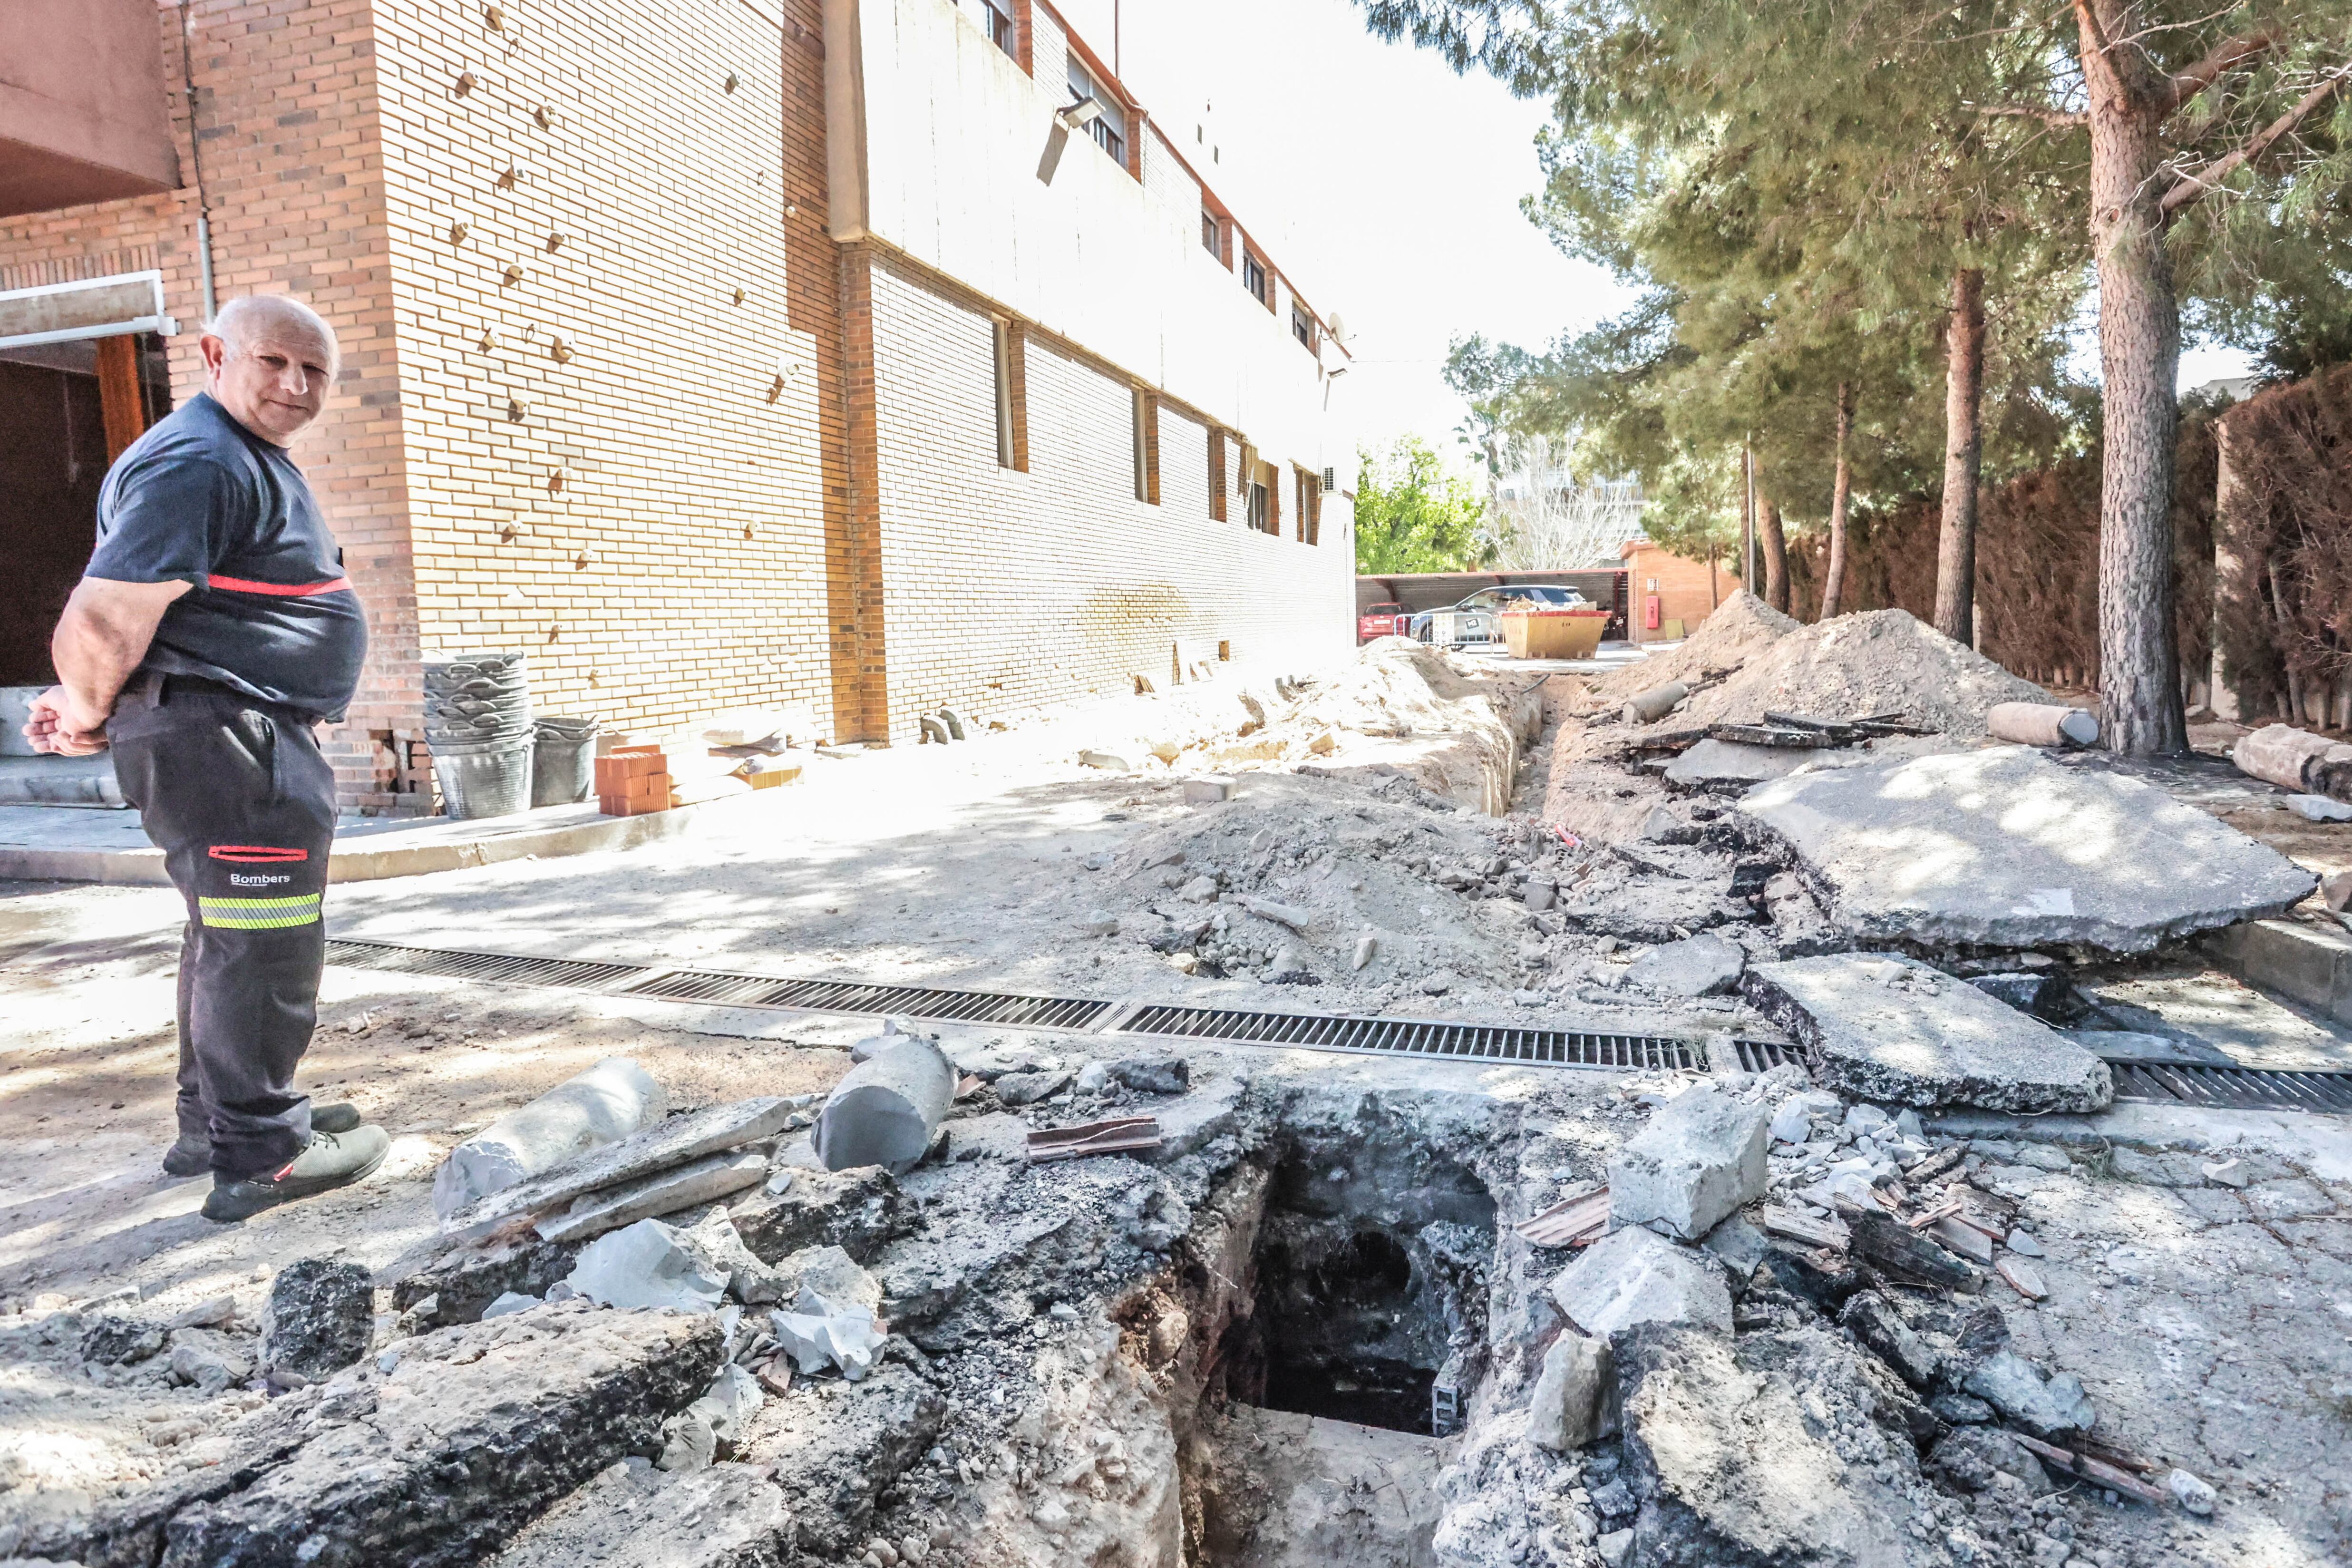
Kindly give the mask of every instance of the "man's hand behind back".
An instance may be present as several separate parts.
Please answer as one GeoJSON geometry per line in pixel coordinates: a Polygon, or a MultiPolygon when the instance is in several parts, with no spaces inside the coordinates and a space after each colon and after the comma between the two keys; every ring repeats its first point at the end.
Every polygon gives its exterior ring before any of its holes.
{"type": "Polygon", "coordinates": [[[108,714],[89,710],[77,700],[62,684],[41,693],[30,704],[28,720],[22,731],[37,752],[67,756],[91,755],[107,749],[109,742],[104,731],[108,714]]]}

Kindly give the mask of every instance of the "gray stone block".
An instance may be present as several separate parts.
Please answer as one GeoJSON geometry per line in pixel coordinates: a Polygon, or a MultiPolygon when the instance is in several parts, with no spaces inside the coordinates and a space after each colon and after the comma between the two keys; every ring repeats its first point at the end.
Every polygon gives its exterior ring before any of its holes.
{"type": "Polygon", "coordinates": [[[1748,792],[1738,809],[1794,850],[1834,924],[1853,942],[2020,947],[2065,942],[2137,954],[2201,931],[2281,913],[2312,892],[2317,879],[2282,855],[2142,780],[2094,767],[2060,765],[2032,747],[2007,746],[1813,772],[1777,780],[1748,792]]]}
{"type": "Polygon", "coordinates": [[[1706,932],[1654,947],[1632,963],[1625,978],[1633,984],[1675,995],[1699,996],[1732,990],[1745,967],[1745,952],[1735,943],[1720,936],[1706,932]]]}
{"type": "Polygon", "coordinates": [[[1719,1266],[1703,1253],[1675,1245],[1648,1229],[1636,1226],[1614,1231],[1586,1250],[1555,1279],[1550,1289],[1552,1299],[1570,1321],[1590,1337],[1606,1337],[1640,1323],[1685,1323],[1727,1334],[1731,1329],[1731,1300],[1719,1266]]]}
{"type": "Polygon", "coordinates": [[[1555,1451],[1567,1452],[1618,1431],[1618,1388],[1613,1357],[1607,1341],[1564,1331],[1547,1352],[1530,1402],[1527,1433],[1531,1441],[1555,1451]]]}
{"type": "Polygon", "coordinates": [[[1759,1008],[1807,1046],[1818,1079],[1843,1095],[1885,1103],[1929,1106],[1961,1104],[2004,1111],[2095,1110],[2113,1099],[2112,1075],[2105,1063],[2056,1030],[1995,1000],[1976,987],[1907,959],[1889,954],[1843,954],[1789,961],[1752,967],[1743,979],[1743,991],[1759,1008]]]}
{"type": "Polygon", "coordinates": [[[1612,1221],[1621,1226],[1646,1226],[1685,1241],[1697,1241],[1741,1206],[1764,1195],[1769,1177],[1767,1152],[1769,1110],[1764,1104],[1740,1101],[1708,1086],[1691,1088],[1658,1110],[1649,1123],[1620,1150],[1609,1164],[1612,1221]]]}

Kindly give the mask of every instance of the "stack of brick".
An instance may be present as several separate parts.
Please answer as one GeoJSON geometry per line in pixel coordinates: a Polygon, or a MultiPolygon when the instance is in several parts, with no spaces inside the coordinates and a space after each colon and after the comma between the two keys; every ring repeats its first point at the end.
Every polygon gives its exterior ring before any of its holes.
{"type": "Polygon", "coordinates": [[[594,783],[603,815],[621,816],[641,815],[669,809],[672,804],[672,784],[667,755],[660,748],[649,745],[616,746],[610,753],[594,758],[594,783]]]}

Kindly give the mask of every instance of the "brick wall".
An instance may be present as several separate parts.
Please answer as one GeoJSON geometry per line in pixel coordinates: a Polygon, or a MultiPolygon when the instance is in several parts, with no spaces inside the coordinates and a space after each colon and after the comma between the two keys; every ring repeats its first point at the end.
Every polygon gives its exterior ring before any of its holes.
{"type": "Polygon", "coordinates": [[[820,341],[832,326],[821,303],[822,259],[787,237],[820,220],[822,172],[783,122],[787,103],[804,112],[819,89],[806,60],[814,11],[793,35],[740,0],[511,0],[494,31],[480,6],[384,1],[378,63],[420,637],[427,652],[520,647],[531,653],[534,703],[549,712],[597,713],[620,729],[667,728],[728,704],[803,701],[833,712],[822,414],[820,341]]]}
{"type": "Polygon", "coordinates": [[[1307,664],[1343,650],[1352,577],[1344,538],[1314,546],[1249,531],[1237,506],[1223,523],[1210,517],[1207,426],[1171,401],[1159,408],[1160,504],[1138,503],[1133,493],[1131,383],[1068,345],[1033,331],[1024,353],[1030,469],[1023,474],[996,465],[991,316],[983,306],[899,259],[877,254],[871,268],[880,542],[888,647],[888,732],[910,739],[918,715],[948,702],[992,714],[1125,687],[1131,671],[1166,682],[1177,637],[1229,642],[1236,658],[1307,664]]]}

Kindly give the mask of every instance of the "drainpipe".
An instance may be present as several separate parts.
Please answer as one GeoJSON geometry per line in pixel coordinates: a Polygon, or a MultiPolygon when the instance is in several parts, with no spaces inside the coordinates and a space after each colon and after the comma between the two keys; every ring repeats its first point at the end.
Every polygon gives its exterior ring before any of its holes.
{"type": "Polygon", "coordinates": [[[208,328],[217,312],[208,199],[201,165],[201,141],[197,121],[197,97],[193,73],[191,0],[180,0],[179,10],[183,38],[184,82],[187,99],[191,142],[191,160],[198,204],[196,227],[201,293],[205,325],[208,328]]]}

